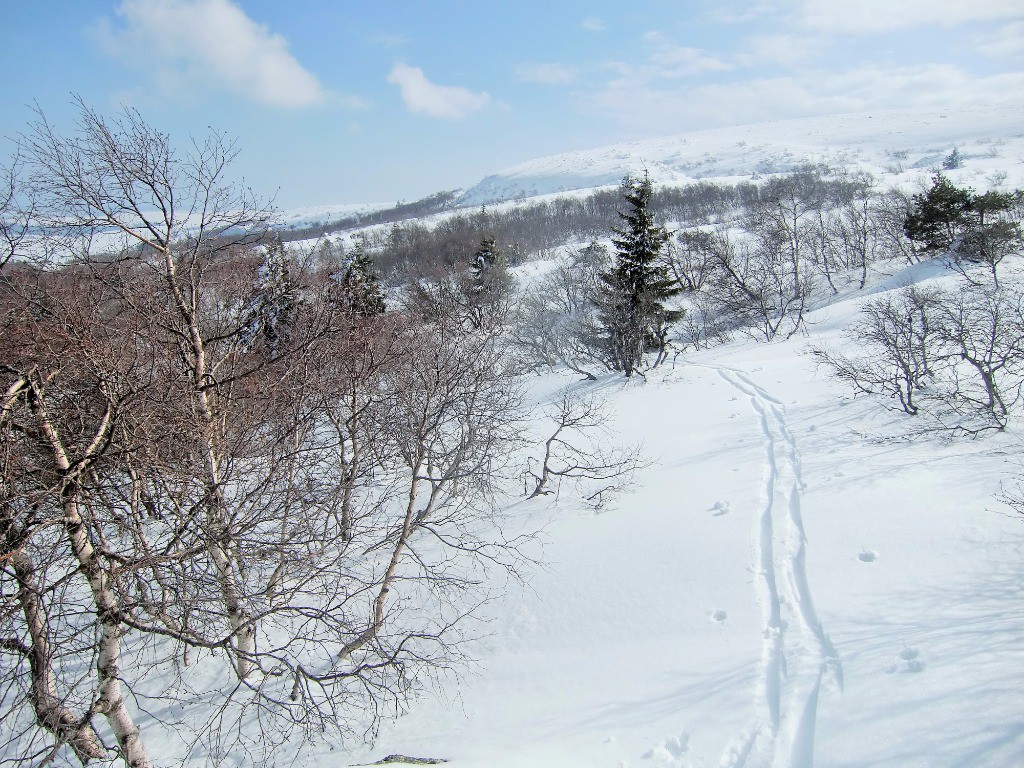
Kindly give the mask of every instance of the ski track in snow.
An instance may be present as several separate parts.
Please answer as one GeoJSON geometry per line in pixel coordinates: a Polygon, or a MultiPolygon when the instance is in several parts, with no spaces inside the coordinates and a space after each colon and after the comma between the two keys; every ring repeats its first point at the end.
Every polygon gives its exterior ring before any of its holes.
{"type": "Polygon", "coordinates": [[[823,629],[814,606],[806,573],[807,544],[801,510],[802,484],[799,452],[787,423],[783,404],[739,371],[715,366],[721,378],[748,398],[763,434],[765,455],[762,506],[758,517],[757,546],[758,594],[765,620],[760,674],[754,702],[758,715],[750,726],[731,741],[721,759],[720,768],[813,768],[817,704],[823,678],[830,677],[840,691],[843,684],[842,665],[831,641],[823,629]]]}

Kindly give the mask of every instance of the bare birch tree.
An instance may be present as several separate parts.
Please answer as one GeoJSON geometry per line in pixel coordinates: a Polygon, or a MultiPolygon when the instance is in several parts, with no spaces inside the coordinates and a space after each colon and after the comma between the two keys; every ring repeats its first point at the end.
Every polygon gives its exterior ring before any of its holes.
{"type": "Polygon", "coordinates": [[[177,753],[266,761],[281,745],[372,729],[377,717],[400,706],[424,666],[448,664],[482,562],[515,568],[516,541],[505,541],[492,518],[491,498],[517,434],[516,395],[505,353],[491,335],[394,316],[372,327],[342,310],[312,271],[263,245],[269,213],[251,194],[224,181],[234,149],[217,135],[181,155],[132,111],[111,122],[82,105],[77,133],[62,137],[41,115],[21,141],[27,180],[37,200],[34,220],[54,261],[49,270],[8,262],[0,292],[2,398],[0,416],[1,655],[3,731],[10,762],[44,762],[69,752],[80,762],[115,759],[136,768],[155,764],[148,738],[157,731],[178,739],[177,753]]]}
{"type": "Polygon", "coordinates": [[[602,443],[607,436],[609,415],[603,404],[594,399],[571,392],[565,392],[548,412],[554,424],[554,429],[544,441],[542,454],[526,472],[535,483],[529,498],[556,493],[564,479],[586,485],[589,498],[621,488],[629,482],[636,470],[643,465],[637,448],[608,447],[602,443]]]}

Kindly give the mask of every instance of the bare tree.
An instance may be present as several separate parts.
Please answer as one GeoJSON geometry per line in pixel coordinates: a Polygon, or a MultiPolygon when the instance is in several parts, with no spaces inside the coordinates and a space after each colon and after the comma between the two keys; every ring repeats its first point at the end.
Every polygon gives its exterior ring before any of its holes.
{"type": "Polygon", "coordinates": [[[838,378],[850,384],[857,392],[883,395],[896,400],[903,411],[911,415],[919,414],[921,393],[934,378],[936,362],[931,358],[937,354],[935,321],[938,299],[936,294],[912,286],[866,303],[858,319],[844,330],[844,334],[858,350],[857,356],[847,356],[834,353],[823,347],[814,347],[811,352],[838,378]]]}
{"type": "Polygon", "coordinates": [[[151,764],[123,688],[123,606],[105,538],[95,536],[97,512],[93,497],[94,480],[109,460],[119,413],[145,383],[145,374],[135,378],[135,351],[126,336],[122,312],[68,274],[56,276],[41,308],[39,300],[22,301],[15,282],[3,296],[6,313],[16,319],[5,339],[2,368],[8,382],[0,423],[5,458],[3,491],[0,500],[6,555],[3,595],[17,594],[16,603],[3,605],[5,629],[11,633],[3,647],[18,657],[7,680],[29,679],[24,697],[4,695],[5,717],[29,750],[39,737],[25,725],[24,706],[30,707],[40,728],[55,740],[48,749],[53,755],[66,743],[81,762],[108,756],[92,719],[102,716],[117,742],[117,752],[129,766],[151,764]],[[95,676],[82,675],[82,661],[94,660],[95,676]]]}
{"type": "Polygon", "coordinates": [[[730,318],[722,311],[722,307],[713,296],[705,292],[699,292],[690,297],[688,310],[679,323],[680,332],[678,338],[684,348],[691,346],[695,349],[709,349],[713,346],[725,343],[730,339],[735,328],[730,322],[730,318]]]}
{"type": "Polygon", "coordinates": [[[714,277],[718,269],[718,260],[715,254],[715,233],[700,229],[679,232],[674,241],[669,241],[665,256],[670,272],[680,287],[686,292],[695,292],[704,287],[706,283],[714,277]]]}
{"type": "Polygon", "coordinates": [[[782,332],[787,339],[797,332],[803,323],[811,286],[811,280],[808,265],[792,261],[792,254],[785,240],[766,233],[755,243],[746,238],[738,239],[723,231],[717,236],[715,252],[721,267],[721,278],[708,287],[707,293],[723,315],[730,318],[732,326],[745,328],[769,341],[782,332]]]}
{"type": "Polygon", "coordinates": [[[879,198],[867,187],[856,193],[838,210],[834,224],[834,230],[841,256],[841,266],[845,269],[856,269],[859,274],[859,286],[862,290],[867,282],[869,265],[878,258],[881,250],[878,219],[881,205],[879,198]]]}
{"type": "Polygon", "coordinates": [[[68,750],[80,761],[118,759],[135,768],[154,764],[146,738],[160,729],[178,736],[182,756],[200,748],[260,763],[283,744],[370,728],[388,707],[398,707],[424,665],[449,663],[459,622],[470,611],[473,579],[458,557],[515,568],[516,544],[495,532],[490,500],[519,433],[509,358],[493,336],[444,322],[421,324],[398,315],[372,323],[335,300],[320,274],[278,252],[270,272],[264,239],[269,213],[249,194],[223,179],[234,149],[217,135],[181,156],[133,111],[111,122],[82,105],[78,133],[61,137],[41,115],[22,141],[28,182],[38,201],[35,219],[57,266],[48,270],[8,262],[0,289],[3,391],[0,414],[0,567],[3,729],[11,762],[46,761],[68,750]]]}
{"type": "Polygon", "coordinates": [[[1024,294],[1004,287],[1000,289],[972,290],[947,293],[942,299],[937,326],[937,337],[946,366],[945,373],[946,389],[941,398],[943,408],[937,415],[948,428],[974,435],[989,429],[1004,430],[1014,407],[1021,402],[1024,383],[1024,294]]]}
{"type": "Polygon", "coordinates": [[[549,273],[535,283],[519,297],[511,333],[514,346],[530,365],[552,367],[563,365],[591,380],[597,378],[593,370],[609,367],[607,354],[600,340],[600,329],[595,302],[600,290],[600,274],[607,258],[607,249],[596,243],[572,253],[566,263],[560,263],[549,273]]]}
{"type": "Polygon", "coordinates": [[[912,264],[920,260],[921,254],[915,249],[912,241],[906,235],[903,225],[913,208],[912,197],[901,190],[893,188],[881,194],[876,210],[875,220],[877,229],[879,244],[885,257],[897,258],[912,264]]]}
{"type": "MultiPolygon", "coordinates": [[[[641,465],[638,449],[608,448],[602,440],[608,433],[608,413],[602,405],[593,399],[571,392],[565,392],[549,413],[556,427],[543,443],[543,455],[536,462],[538,470],[528,469],[528,474],[536,482],[529,498],[558,492],[550,487],[552,483],[559,487],[562,480],[568,479],[578,482],[594,481],[600,485],[596,493],[608,492],[622,483],[628,483],[633,474],[641,465]]],[[[593,497],[594,489],[586,491],[593,497]]]]}
{"type": "Polygon", "coordinates": [[[0,168],[0,272],[17,255],[22,258],[28,257],[29,253],[23,250],[22,246],[28,238],[33,214],[32,200],[26,198],[19,186],[19,170],[21,165],[20,158],[16,156],[9,166],[0,168]]]}
{"type": "Polygon", "coordinates": [[[902,410],[911,415],[925,414],[929,417],[920,429],[975,435],[988,430],[1003,430],[1009,422],[1014,408],[1021,402],[1024,385],[1024,295],[1008,289],[972,289],[954,292],[924,291],[914,286],[866,304],[860,319],[850,326],[846,336],[860,349],[856,356],[836,355],[822,348],[812,350],[840,379],[849,382],[857,391],[884,395],[897,400],[902,410]]]}
{"type": "MultiPolygon", "coordinates": [[[[486,528],[496,487],[506,476],[510,449],[522,439],[516,408],[520,397],[509,373],[509,361],[493,336],[463,333],[449,324],[423,326],[410,332],[402,357],[385,378],[389,401],[377,413],[378,451],[383,483],[395,503],[376,506],[376,520],[365,520],[367,552],[381,555],[367,562],[372,570],[363,578],[368,614],[364,628],[348,640],[338,652],[338,661],[360,667],[384,662],[405,650],[411,638],[402,621],[387,621],[398,613],[415,608],[408,597],[400,598],[403,587],[414,595],[418,584],[441,572],[450,548],[491,562],[503,562],[516,548],[480,538],[486,528]],[[430,546],[414,546],[417,535],[439,547],[432,556],[430,546]]],[[[433,580],[438,591],[462,590],[469,585],[464,576],[453,574],[433,580]]],[[[439,640],[446,627],[439,627],[434,636],[439,640]]]]}

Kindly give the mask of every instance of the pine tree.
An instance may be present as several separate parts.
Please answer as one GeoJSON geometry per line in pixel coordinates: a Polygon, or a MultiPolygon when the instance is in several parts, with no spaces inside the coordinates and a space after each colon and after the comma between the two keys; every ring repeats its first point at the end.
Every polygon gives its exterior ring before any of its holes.
{"type": "Polygon", "coordinates": [[[909,239],[922,244],[924,250],[947,250],[969,223],[970,214],[974,199],[973,190],[958,188],[943,175],[939,173],[933,177],[932,187],[926,193],[913,195],[912,209],[904,221],[904,231],[909,239]]]}
{"type": "Polygon", "coordinates": [[[612,269],[601,274],[603,285],[598,303],[611,365],[629,376],[640,366],[647,351],[658,351],[656,366],[664,358],[669,324],[679,319],[683,313],[665,307],[665,301],[679,294],[681,290],[669,274],[668,267],[661,255],[669,236],[664,228],[656,224],[651,209],[653,189],[646,172],[642,180],[627,177],[623,183],[623,196],[630,209],[618,214],[624,223],[621,228],[614,228],[612,242],[616,249],[616,258],[612,269]]]}

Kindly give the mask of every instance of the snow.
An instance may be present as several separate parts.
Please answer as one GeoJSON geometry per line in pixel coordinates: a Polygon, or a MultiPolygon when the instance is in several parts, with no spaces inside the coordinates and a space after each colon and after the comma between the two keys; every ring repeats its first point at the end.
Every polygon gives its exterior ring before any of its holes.
{"type": "MultiPolygon", "coordinates": [[[[996,497],[1004,484],[1022,476],[1020,426],[978,440],[906,439],[907,418],[866,397],[854,399],[806,354],[811,343],[844,351],[843,328],[870,296],[914,282],[956,280],[938,261],[901,269],[837,303],[813,311],[806,335],[767,344],[744,338],[715,349],[680,355],[640,380],[610,375],[585,383],[562,373],[531,379],[536,413],[565,385],[606,399],[616,443],[640,445],[649,463],[613,501],[597,510],[567,486],[556,498],[506,498],[501,511],[508,531],[542,531],[524,584],[491,583],[496,599],[484,608],[488,635],[466,648],[478,661],[457,680],[440,679],[399,718],[385,724],[375,741],[344,752],[319,745],[294,757],[299,765],[360,765],[394,754],[444,758],[452,768],[807,768],[1024,766],[1024,520],[1009,515],[996,497]]],[[[811,158],[874,171],[888,184],[925,177],[956,144],[967,160],[953,180],[986,189],[993,173],[1006,172],[1005,185],[1024,185],[1024,106],[881,113],[744,126],[537,160],[487,178],[464,196],[467,205],[611,183],[645,165],[659,184],[788,169],[811,158]]],[[[554,261],[519,266],[525,280],[544,273],[554,261]]],[[[294,212],[293,224],[331,213],[294,212]]]]}
{"type": "MultiPolygon", "coordinates": [[[[647,172],[658,186],[683,186],[700,180],[732,184],[770,174],[791,172],[809,163],[824,163],[834,168],[868,172],[890,184],[915,190],[923,184],[955,146],[964,158],[964,168],[946,173],[956,184],[980,188],[1024,186],[1024,105],[1001,105],[922,110],[894,110],[778,121],[691,132],[658,139],[620,144],[539,158],[490,174],[461,194],[450,210],[416,220],[429,226],[483,204],[498,212],[527,201],[541,203],[569,195],[583,196],[599,188],[617,187],[625,175],[647,172]]],[[[308,207],[280,212],[279,218],[284,228],[299,229],[388,208],[380,204],[308,207]]]]}
{"type": "Polygon", "coordinates": [[[906,173],[916,177],[938,167],[955,146],[973,168],[975,176],[1002,170],[1019,179],[1024,173],[1024,105],[921,110],[897,110],[778,121],[687,133],[675,136],[556,155],[523,163],[488,176],[464,193],[458,203],[471,206],[619,183],[625,175],[647,172],[659,184],[682,185],[703,179],[738,180],[764,174],[790,172],[809,162],[894,176],[906,173]]]}
{"type": "MultiPolygon", "coordinates": [[[[837,324],[813,325],[809,337],[768,345],[746,341],[683,357],[639,382],[610,377],[582,387],[599,392],[612,404],[619,440],[644,442],[644,453],[655,461],[613,507],[596,512],[565,493],[558,502],[513,501],[506,512],[524,525],[544,523],[544,565],[492,610],[493,635],[478,647],[479,671],[445,693],[423,698],[350,762],[364,763],[391,753],[448,758],[453,768],[613,766],[945,766],[1022,764],[1024,743],[1019,694],[1024,678],[1024,528],[993,499],[1002,482],[1019,473],[1019,434],[968,441],[882,439],[900,417],[867,399],[851,400],[803,354],[811,340],[842,345],[837,324]]],[[[851,315],[859,298],[825,312],[851,315]]]]}
{"type": "MultiPolygon", "coordinates": [[[[901,268],[837,303],[813,311],[806,334],[769,344],[742,338],[720,348],[680,355],[642,380],[609,375],[587,384],[558,373],[533,380],[535,413],[565,385],[606,399],[617,442],[642,445],[649,464],[613,502],[596,510],[568,488],[553,499],[507,498],[502,513],[510,530],[542,530],[539,561],[522,585],[492,584],[498,599],[486,608],[489,634],[470,648],[478,663],[458,680],[442,679],[369,743],[346,754],[313,750],[306,764],[363,765],[393,753],[446,759],[452,768],[787,768],[889,766],[930,768],[1024,765],[1024,521],[1009,514],[997,497],[1003,485],[1022,476],[1020,427],[972,441],[906,437],[908,418],[867,397],[853,398],[806,354],[813,343],[842,352],[851,343],[841,333],[865,299],[922,280],[952,285],[956,278],[937,261],[901,268]]],[[[1024,186],[1024,106],[820,118],[740,127],[541,159],[487,178],[465,195],[466,205],[616,183],[624,173],[646,167],[658,183],[786,170],[808,160],[872,171],[884,185],[919,183],[955,145],[966,157],[965,167],[950,174],[958,184],[1024,186]]],[[[520,277],[529,280],[552,266],[550,260],[521,266],[520,277]]]]}
{"type": "Polygon", "coordinates": [[[391,207],[387,204],[336,204],[290,209],[280,212],[276,217],[278,225],[286,229],[296,229],[307,228],[320,225],[325,226],[332,222],[345,218],[365,215],[391,207]]]}

